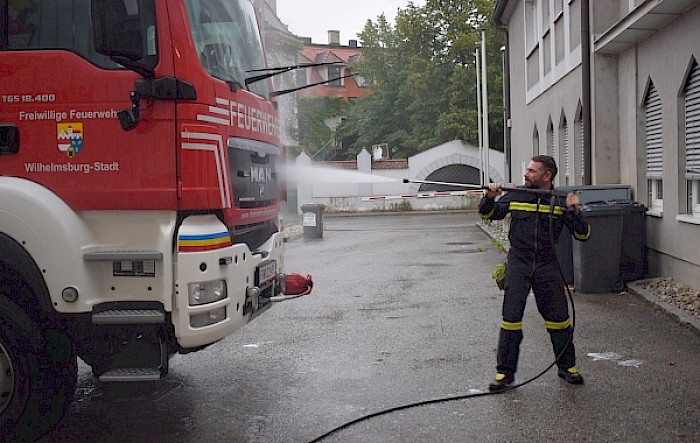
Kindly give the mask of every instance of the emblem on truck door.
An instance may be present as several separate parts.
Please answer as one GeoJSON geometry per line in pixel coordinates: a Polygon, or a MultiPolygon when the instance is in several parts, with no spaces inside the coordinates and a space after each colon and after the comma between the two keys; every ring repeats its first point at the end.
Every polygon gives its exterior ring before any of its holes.
{"type": "Polygon", "coordinates": [[[69,122],[67,123],[57,123],[57,139],[58,149],[67,155],[67,157],[72,158],[76,156],[82,149],[83,145],[83,122],[69,122]]]}

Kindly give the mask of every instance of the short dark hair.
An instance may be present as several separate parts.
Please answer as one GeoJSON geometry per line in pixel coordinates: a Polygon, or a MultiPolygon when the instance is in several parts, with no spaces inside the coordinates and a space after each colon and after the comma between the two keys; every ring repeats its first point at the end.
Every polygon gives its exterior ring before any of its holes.
{"type": "Polygon", "coordinates": [[[552,182],[556,176],[558,172],[558,168],[557,167],[556,162],[553,157],[546,155],[537,155],[533,157],[532,156],[531,161],[536,162],[542,164],[545,171],[550,171],[552,174],[552,182]]]}

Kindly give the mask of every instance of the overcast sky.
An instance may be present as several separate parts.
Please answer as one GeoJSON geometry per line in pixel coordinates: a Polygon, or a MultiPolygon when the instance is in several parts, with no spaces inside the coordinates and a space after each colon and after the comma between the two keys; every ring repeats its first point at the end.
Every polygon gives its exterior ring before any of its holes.
{"type": "MultiPolygon", "coordinates": [[[[358,39],[357,34],[361,32],[368,18],[376,23],[376,18],[383,12],[389,23],[394,24],[397,9],[408,6],[409,0],[354,0],[350,1],[330,0],[277,0],[277,7],[278,17],[287,25],[292,33],[300,37],[311,37],[314,43],[328,44],[327,30],[340,30],[340,44],[347,45],[349,39],[358,39]]],[[[424,4],[424,0],[413,0],[413,4],[420,5],[424,4]]]]}

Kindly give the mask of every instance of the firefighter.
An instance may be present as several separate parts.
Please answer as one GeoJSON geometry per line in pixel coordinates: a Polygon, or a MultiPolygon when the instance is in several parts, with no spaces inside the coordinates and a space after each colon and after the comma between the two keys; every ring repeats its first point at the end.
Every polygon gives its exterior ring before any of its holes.
{"type": "Polygon", "coordinates": [[[583,384],[583,377],[576,369],[572,327],[560,272],[555,254],[555,245],[565,224],[576,240],[585,241],[590,237],[590,227],[580,211],[580,200],[576,194],[570,192],[566,197],[552,196],[544,192],[533,192],[528,190],[554,191],[553,181],[557,173],[556,163],[551,156],[538,155],[531,159],[524,174],[525,185],[523,190],[512,190],[496,200],[502,193],[502,184],[492,182],[478,206],[482,219],[501,220],[510,212],[511,222],[509,235],[510,247],[507,257],[502,318],[497,351],[497,374],[489,386],[489,391],[500,391],[513,384],[518,362],[520,344],[523,338],[522,321],[528,293],[533,290],[538,310],[544,319],[556,356],[561,356],[557,362],[559,377],[572,384],[583,384]]]}

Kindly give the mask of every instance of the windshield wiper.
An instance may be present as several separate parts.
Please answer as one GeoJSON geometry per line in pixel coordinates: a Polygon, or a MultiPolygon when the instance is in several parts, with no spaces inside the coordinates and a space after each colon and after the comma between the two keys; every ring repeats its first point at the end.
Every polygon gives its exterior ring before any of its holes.
{"type": "Polygon", "coordinates": [[[253,83],[278,75],[294,70],[303,68],[320,66],[338,64],[342,62],[336,61],[332,62],[314,63],[271,68],[250,70],[246,71],[246,73],[261,72],[267,72],[269,73],[249,77],[245,79],[245,85],[247,86],[253,83]],[[275,72],[268,72],[273,71],[275,72]]]}
{"type": "Polygon", "coordinates": [[[351,77],[354,75],[352,74],[339,77],[335,77],[327,80],[311,84],[290,89],[278,91],[274,91],[270,93],[270,98],[275,97],[286,94],[312,87],[329,83],[338,80],[351,77]]]}

